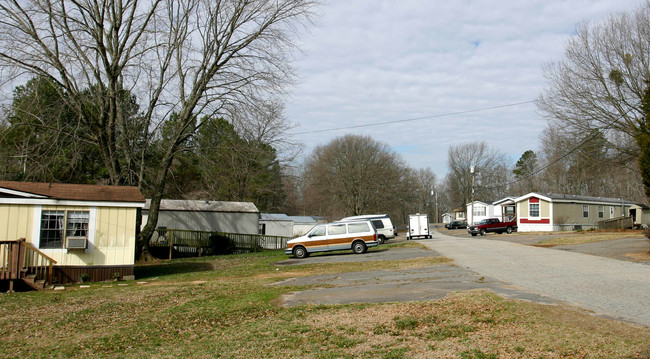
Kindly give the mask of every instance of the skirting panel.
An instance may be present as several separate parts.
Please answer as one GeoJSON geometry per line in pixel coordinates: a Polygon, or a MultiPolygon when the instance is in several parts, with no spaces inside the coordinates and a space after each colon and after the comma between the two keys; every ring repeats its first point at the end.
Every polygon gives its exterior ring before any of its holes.
{"type": "Polygon", "coordinates": [[[134,273],[134,265],[123,265],[121,266],[54,266],[54,274],[56,283],[65,284],[81,282],[81,276],[87,274],[89,277],[88,281],[93,282],[112,280],[119,274],[120,280],[126,276],[132,276],[134,273]]]}

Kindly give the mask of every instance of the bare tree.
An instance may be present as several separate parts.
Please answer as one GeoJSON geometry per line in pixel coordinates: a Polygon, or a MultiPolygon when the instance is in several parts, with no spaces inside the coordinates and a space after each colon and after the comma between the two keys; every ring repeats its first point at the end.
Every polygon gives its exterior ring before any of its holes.
{"type": "Polygon", "coordinates": [[[564,131],[550,123],[541,136],[542,149],[534,177],[539,191],[593,196],[614,197],[620,197],[644,203],[643,188],[640,182],[638,165],[637,161],[621,161],[608,145],[603,133],[599,131],[594,131],[590,134],[578,137],[564,131]]]}
{"type": "Polygon", "coordinates": [[[62,88],[61,96],[75,113],[80,124],[88,130],[69,133],[80,141],[99,144],[101,156],[113,184],[126,184],[152,188],[152,200],[149,220],[143,231],[141,245],[147,243],[157,224],[159,204],[164,190],[169,169],[177,152],[203,123],[198,119],[217,117],[256,106],[273,94],[281,94],[283,89],[292,80],[289,52],[294,46],[292,35],[309,20],[310,12],[317,4],[317,0],[155,0],[144,2],[133,0],[9,0],[0,3],[0,62],[4,79],[20,79],[26,76],[40,76],[51,79],[62,88]],[[158,171],[145,179],[146,158],[149,144],[158,136],[162,125],[171,119],[175,120],[168,132],[158,171]],[[132,95],[140,110],[134,115],[126,111],[124,97],[132,95]]]}
{"type": "Polygon", "coordinates": [[[378,142],[367,136],[346,135],[332,140],[329,144],[317,147],[306,161],[305,181],[306,181],[305,195],[308,206],[313,212],[327,215],[334,218],[349,215],[370,214],[367,212],[386,212],[391,206],[391,201],[397,198],[394,190],[399,187],[404,166],[400,158],[384,144],[378,142]]]}
{"type": "Polygon", "coordinates": [[[497,200],[506,196],[508,190],[507,185],[509,172],[504,155],[498,151],[489,147],[485,142],[474,142],[468,144],[451,146],[448,151],[448,165],[449,171],[447,181],[450,199],[452,206],[464,206],[472,200],[497,200]]]}
{"type": "Polygon", "coordinates": [[[639,148],[634,142],[633,138],[640,128],[642,116],[641,102],[647,81],[650,77],[650,2],[646,1],[639,8],[632,12],[613,15],[606,22],[595,24],[582,24],[577,29],[577,34],[568,41],[565,50],[565,58],[561,61],[547,65],[545,69],[545,75],[549,82],[548,87],[538,100],[538,108],[550,121],[559,125],[576,138],[585,136],[595,129],[601,130],[610,141],[609,145],[615,148],[622,154],[636,158],[639,154],[639,148]],[[617,142],[612,140],[612,134],[618,134],[617,142]]]}

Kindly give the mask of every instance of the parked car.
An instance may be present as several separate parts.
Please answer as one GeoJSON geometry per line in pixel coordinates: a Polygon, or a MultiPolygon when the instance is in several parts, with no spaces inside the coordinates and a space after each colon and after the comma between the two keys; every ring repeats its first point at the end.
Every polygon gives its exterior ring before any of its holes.
{"type": "Polygon", "coordinates": [[[496,218],[489,218],[480,221],[477,225],[475,225],[468,227],[468,231],[472,236],[476,236],[479,234],[482,236],[486,235],[489,232],[494,232],[500,234],[504,233],[504,232],[509,234],[517,230],[517,223],[513,221],[514,222],[502,222],[496,218]]]}
{"type": "Polygon", "coordinates": [[[311,253],[351,249],[354,253],[361,254],[366,252],[368,247],[377,246],[379,242],[377,232],[375,228],[371,222],[367,220],[362,221],[340,222],[329,223],[315,226],[305,235],[288,241],[285,254],[294,256],[297,258],[307,258],[311,253]]]}
{"type": "Polygon", "coordinates": [[[448,230],[455,229],[467,228],[467,223],[462,221],[453,221],[445,225],[445,226],[448,230]]]}
{"type": "Polygon", "coordinates": [[[397,235],[397,230],[393,225],[389,215],[387,214],[375,214],[373,215],[361,215],[342,218],[340,221],[343,222],[361,220],[369,220],[373,224],[377,231],[378,238],[379,244],[386,242],[388,239],[393,238],[397,235]]]}

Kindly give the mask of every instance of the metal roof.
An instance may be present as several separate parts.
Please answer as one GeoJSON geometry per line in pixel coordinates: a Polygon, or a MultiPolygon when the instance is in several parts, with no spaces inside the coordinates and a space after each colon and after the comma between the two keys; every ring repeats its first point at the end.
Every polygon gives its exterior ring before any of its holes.
{"type": "Polygon", "coordinates": [[[6,181],[0,181],[0,197],[11,198],[31,198],[61,200],[86,201],[109,202],[144,202],[145,198],[137,187],[79,184],[51,183],[26,182],[6,181]]]}
{"type": "Polygon", "coordinates": [[[261,213],[260,216],[260,220],[267,221],[294,221],[285,214],[277,214],[265,213],[261,213]]]}
{"type": "MultiPolygon", "coordinates": [[[[160,206],[160,210],[165,211],[185,211],[208,212],[219,212],[242,213],[259,213],[259,211],[253,203],[249,202],[235,202],[221,201],[199,200],[180,200],[162,199],[160,206]]],[[[147,198],[144,210],[149,210],[151,200],[147,198]]]]}
{"type": "Polygon", "coordinates": [[[533,193],[539,195],[544,196],[553,200],[567,202],[565,201],[574,202],[593,202],[609,204],[620,204],[631,205],[636,203],[631,201],[619,198],[598,197],[592,196],[586,196],[574,195],[551,193],[533,193]]]}
{"type": "Polygon", "coordinates": [[[312,217],[308,216],[289,216],[287,217],[295,222],[293,223],[302,224],[316,224],[318,223],[317,220],[312,217]]]}

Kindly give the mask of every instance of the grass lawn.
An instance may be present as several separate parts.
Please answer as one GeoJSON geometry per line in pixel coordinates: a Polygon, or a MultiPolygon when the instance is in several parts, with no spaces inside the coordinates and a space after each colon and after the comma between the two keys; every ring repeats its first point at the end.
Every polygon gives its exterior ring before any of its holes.
{"type": "Polygon", "coordinates": [[[609,231],[598,231],[569,232],[565,235],[562,235],[539,242],[538,244],[546,246],[583,244],[587,243],[626,238],[638,238],[644,236],[642,232],[636,231],[621,231],[617,232],[609,231]]]}
{"type": "Polygon", "coordinates": [[[269,284],[291,277],[350,271],[435,265],[443,260],[413,260],[409,261],[278,266],[273,264],[287,258],[281,251],[169,261],[137,268],[140,282],[122,282],[128,286],[119,286],[115,283],[95,283],[89,288],[69,287],[64,291],[35,292],[0,295],[0,358],[65,358],[69,357],[162,358],[188,357],[205,358],[530,358],[647,358],[650,354],[650,329],[592,316],[572,308],[542,305],[505,299],[488,292],[460,292],[439,301],[280,308],[273,303],[281,294],[305,288],[269,286],[269,284]]]}

